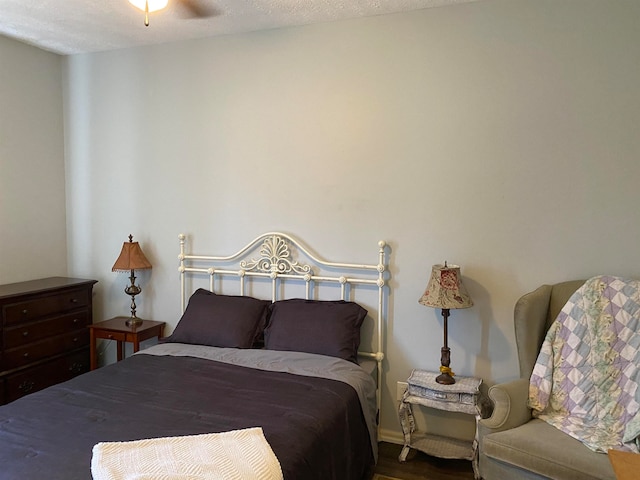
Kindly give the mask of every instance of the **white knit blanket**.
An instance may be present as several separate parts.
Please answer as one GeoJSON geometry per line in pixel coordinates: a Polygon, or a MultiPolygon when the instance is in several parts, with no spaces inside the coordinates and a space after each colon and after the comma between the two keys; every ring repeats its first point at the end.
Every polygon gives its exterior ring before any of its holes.
{"type": "Polygon", "coordinates": [[[208,434],[148,439],[126,442],[104,442],[94,445],[91,469],[94,480],[195,480],[199,479],[216,480],[282,480],[283,476],[279,462],[265,438],[261,427],[208,434]]]}

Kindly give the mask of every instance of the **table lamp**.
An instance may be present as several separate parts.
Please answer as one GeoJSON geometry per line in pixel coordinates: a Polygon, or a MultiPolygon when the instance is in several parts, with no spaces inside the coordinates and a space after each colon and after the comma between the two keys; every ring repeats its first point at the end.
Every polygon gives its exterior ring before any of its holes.
{"type": "Polygon", "coordinates": [[[426,306],[442,309],[442,316],[444,320],[444,345],[441,350],[441,365],[440,370],[441,374],[436,378],[436,382],[441,384],[450,385],[455,383],[454,374],[450,367],[450,350],[448,347],[448,336],[447,325],[450,309],[458,309],[472,307],[473,303],[461,281],[460,267],[456,265],[447,265],[446,260],[444,265],[438,264],[433,266],[431,276],[425,292],[419,300],[419,303],[426,306]]]}
{"type": "Polygon", "coordinates": [[[151,269],[152,266],[145,256],[140,247],[138,242],[133,242],[133,236],[129,234],[129,242],[124,242],[120,254],[112,268],[113,272],[119,271],[122,272],[130,271],[130,284],[124,290],[127,294],[131,296],[131,317],[126,322],[126,326],[133,327],[140,325],[143,321],[136,316],[136,311],[135,296],[141,293],[141,288],[135,284],[135,270],[146,269],[151,269]]]}

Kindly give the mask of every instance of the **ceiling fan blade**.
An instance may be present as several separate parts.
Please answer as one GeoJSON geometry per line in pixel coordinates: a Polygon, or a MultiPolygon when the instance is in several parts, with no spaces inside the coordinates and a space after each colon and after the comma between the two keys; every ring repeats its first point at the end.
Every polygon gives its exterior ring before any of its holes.
{"type": "Polygon", "coordinates": [[[179,4],[183,7],[183,16],[190,18],[204,18],[216,16],[220,14],[219,10],[212,5],[212,0],[179,0],[179,4]]]}

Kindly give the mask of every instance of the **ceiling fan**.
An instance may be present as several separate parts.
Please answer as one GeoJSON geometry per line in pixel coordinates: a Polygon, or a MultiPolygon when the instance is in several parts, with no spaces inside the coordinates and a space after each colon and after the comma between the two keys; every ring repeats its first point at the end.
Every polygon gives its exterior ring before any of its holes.
{"type": "MultiPolygon", "coordinates": [[[[210,0],[173,0],[181,7],[187,18],[204,18],[216,15],[218,13],[215,8],[210,5],[210,0]]],[[[141,10],[145,12],[145,26],[149,26],[148,14],[165,8],[167,5],[169,0],[129,0],[130,3],[141,10]]]]}

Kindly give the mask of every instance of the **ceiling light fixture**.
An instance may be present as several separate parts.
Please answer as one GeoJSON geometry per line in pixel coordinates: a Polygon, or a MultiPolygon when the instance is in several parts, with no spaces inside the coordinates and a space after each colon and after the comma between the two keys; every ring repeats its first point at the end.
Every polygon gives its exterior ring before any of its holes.
{"type": "Polygon", "coordinates": [[[145,26],[149,26],[148,13],[160,10],[166,7],[168,3],[168,0],[129,0],[130,3],[141,10],[145,11],[145,26]]]}

